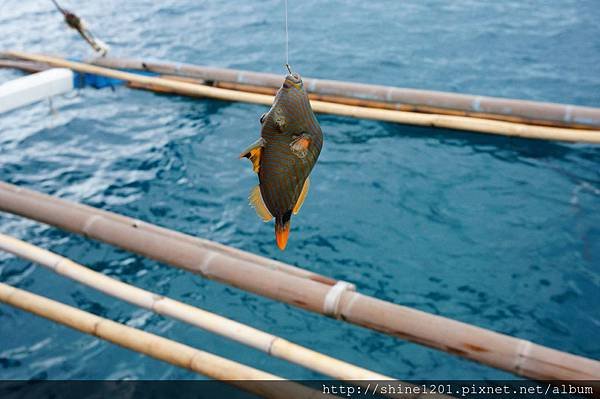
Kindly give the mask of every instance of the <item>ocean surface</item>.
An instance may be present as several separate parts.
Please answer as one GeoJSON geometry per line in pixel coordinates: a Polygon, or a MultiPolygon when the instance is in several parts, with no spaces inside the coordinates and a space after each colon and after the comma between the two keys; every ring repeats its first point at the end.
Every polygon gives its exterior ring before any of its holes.
{"type": "MultiPolygon", "coordinates": [[[[247,204],[247,194],[257,181],[247,161],[237,159],[239,152],[258,137],[263,106],[175,97],[121,88],[99,90],[85,89],[0,116],[0,180],[127,215],[356,283],[359,292],[600,360],[600,146],[525,140],[318,115],[326,141],[312,178],[311,191],[299,215],[293,219],[289,247],[282,253],[275,246],[272,224],[263,224],[247,204]]],[[[600,9],[597,0],[531,1],[289,1],[290,62],[303,76],[594,106],[600,107],[600,9]]],[[[7,214],[0,214],[0,231],[51,250],[115,278],[226,316],[358,365],[402,379],[419,378],[477,379],[510,378],[509,374],[450,355],[253,295],[73,234],[7,214]]],[[[93,32],[111,45],[113,55],[284,73],[283,1],[60,1],[88,20],[93,32]]],[[[51,323],[0,304],[0,379],[196,379],[197,375],[51,323]]],[[[288,378],[324,378],[317,374],[189,326],[120,302],[25,261],[0,253],[0,281],[288,378]]],[[[74,32],[67,29],[49,0],[0,0],[0,48],[86,57],[92,52],[74,32]]],[[[21,76],[19,72],[0,69],[0,83],[21,76]]]]}

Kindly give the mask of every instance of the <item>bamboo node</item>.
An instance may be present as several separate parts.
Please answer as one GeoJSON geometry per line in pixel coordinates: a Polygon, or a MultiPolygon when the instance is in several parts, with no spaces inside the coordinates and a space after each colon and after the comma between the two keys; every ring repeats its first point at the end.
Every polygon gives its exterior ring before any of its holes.
{"type": "Polygon", "coordinates": [[[203,354],[199,351],[195,350],[194,352],[185,366],[186,369],[193,371],[200,372],[202,371],[201,368],[196,368],[194,365],[197,357],[201,357],[202,355],[203,354]]]}
{"type": "Polygon", "coordinates": [[[570,122],[572,119],[572,105],[566,105],[564,114],[564,118],[563,118],[565,122],[570,122]]]}
{"type": "Polygon", "coordinates": [[[281,337],[273,336],[271,340],[269,342],[267,347],[266,348],[265,352],[270,355],[273,356],[272,350],[274,343],[278,340],[282,341],[281,337]]]}
{"type": "Polygon", "coordinates": [[[208,270],[210,263],[217,255],[217,253],[213,252],[209,252],[203,260],[201,264],[199,265],[198,270],[202,276],[206,276],[205,277],[209,275],[208,270]]]}
{"type": "Polygon", "coordinates": [[[341,299],[342,294],[346,291],[355,291],[357,287],[353,284],[348,282],[343,281],[339,281],[330,288],[326,295],[324,300],[323,313],[328,316],[338,319],[340,316],[339,304],[341,299]]]}
{"type": "Polygon", "coordinates": [[[157,303],[165,299],[165,296],[163,296],[158,294],[154,294],[153,293],[152,298],[151,310],[156,313],[161,314],[160,310],[156,308],[157,303]]]}
{"type": "Polygon", "coordinates": [[[66,259],[57,255],[56,259],[57,260],[50,265],[51,270],[61,273],[60,267],[63,262],[66,259]]]}
{"type": "Polygon", "coordinates": [[[91,333],[91,335],[98,337],[100,337],[98,334],[98,328],[100,325],[104,320],[100,318],[94,324],[91,333]]]}
{"type": "Polygon", "coordinates": [[[393,93],[393,89],[391,87],[386,90],[386,95],[385,95],[387,103],[388,102],[393,102],[392,93],[393,93]]]}
{"type": "Polygon", "coordinates": [[[102,219],[102,216],[98,215],[94,215],[89,218],[86,221],[82,229],[83,234],[87,237],[89,238],[88,235],[89,235],[89,231],[94,223],[98,220],[102,219]]]}
{"type": "Polygon", "coordinates": [[[515,369],[519,374],[522,369],[529,356],[531,349],[532,345],[531,341],[525,340],[520,340],[517,349],[517,356],[515,360],[515,369]]]}

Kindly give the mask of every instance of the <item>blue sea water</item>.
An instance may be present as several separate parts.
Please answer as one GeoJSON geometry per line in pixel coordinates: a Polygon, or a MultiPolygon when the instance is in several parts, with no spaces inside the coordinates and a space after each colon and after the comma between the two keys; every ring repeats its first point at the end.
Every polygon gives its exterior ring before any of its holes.
{"type": "MultiPolygon", "coordinates": [[[[247,194],[257,181],[247,162],[236,159],[239,151],[257,138],[263,106],[173,97],[117,87],[115,91],[86,89],[0,116],[0,180],[127,215],[280,260],[356,284],[362,293],[600,360],[600,146],[524,140],[319,115],[326,143],[313,175],[310,194],[300,214],[294,218],[290,242],[285,253],[275,248],[272,225],[263,224],[247,205],[247,194]]],[[[600,106],[600,9],[596,0],[532,1],[290,1],[290,62],[304,76],[458,92],[600,106]]],[[[0,213],[0,230],[61,254],[120,280],[193,304],[361,366],[399,378],[510,378],[509,374],[440,352],[240,291],[76,235],[10,215],[0,213]]],[[[89,20],[94,32],[112,46],[112,54],[283,73],[283,1],[61,1],[89,20]]],[[[0,379],[192,379],[201,377],[57,325],[0,304],[0,379]]],[[[0,254],[0,280],[106,317],[290,378],[317,378],[322,376],[180,323],[128,305],[6,254],[0,254]]],[[[81,39],[65,27],[49,1],[0,0],[0,49],[15,49],[79,57],[91,54],[81,39]]],[[[18,72],[0,69],[0,82],[20,76],[18,72]]]]}

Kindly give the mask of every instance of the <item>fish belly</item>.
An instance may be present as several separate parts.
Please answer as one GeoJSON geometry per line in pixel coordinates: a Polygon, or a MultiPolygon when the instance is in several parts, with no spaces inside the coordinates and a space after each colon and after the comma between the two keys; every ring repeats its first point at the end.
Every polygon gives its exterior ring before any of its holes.
{"type": "Polygon", "coordinates": [[[261,192],[265,204],[273,216],[280,216],[293,209],[300,195],[304,182],[310,173],[313,163],[310,159],[302,159],[297,157],[291,150],[289,146],[290,140],[283,137],[279,140],[270,140],[263,151],[259,176],[261,192]]]}

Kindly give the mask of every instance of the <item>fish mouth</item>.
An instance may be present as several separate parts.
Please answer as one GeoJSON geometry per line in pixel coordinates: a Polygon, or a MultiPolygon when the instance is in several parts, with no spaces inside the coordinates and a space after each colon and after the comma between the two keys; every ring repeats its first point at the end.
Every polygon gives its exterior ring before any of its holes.
{"type": "Polygon", "coordinates": [[[300,75],[296,73],[292,73],[287,75],[284,82],[283,87],[286,88],[294,87],[298,89],[302,89],[303,85],[303,83],[300,75]]]}

